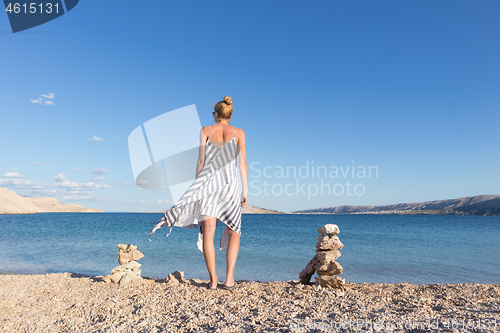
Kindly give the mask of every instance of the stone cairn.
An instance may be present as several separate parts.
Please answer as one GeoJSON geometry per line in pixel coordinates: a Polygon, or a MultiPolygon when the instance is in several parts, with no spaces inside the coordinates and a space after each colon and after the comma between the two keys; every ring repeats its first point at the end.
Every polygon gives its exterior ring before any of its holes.
{"type": "Polygon", "coordinates": [[[141,264],[137,263],[137,260],[141,259],[144,255],[139,251],[138,252],[138,247],[130,244],[127,245],[123,244],[118,244],[117,246],[119,250],[117,254],[117,258],[120,265],[112,269],[110,274],[104,277],[103,281],[107,283],[117,283],[121,285],[127,284],[136,279],[141,279],[141,269],[140,271],[141,264]]]}
{"type": "Polygon", "coordinates": [[[338,226],[334,224],[327,224],[317,230],[320,235],[316,246],[316,254],[313,258],[299,274],[300,284],[310,284],[310,280],[315,272],[319,275],[315,277],[315,285],[324,288],[339,288],[345,284],[345,280],[336,275],[342,275],[343,269],[342,267],[338,262],[334,261],[342,255],[338,250],[342,249],[343,245],[338,236],[335,236],[340,233],[338,226]]]}

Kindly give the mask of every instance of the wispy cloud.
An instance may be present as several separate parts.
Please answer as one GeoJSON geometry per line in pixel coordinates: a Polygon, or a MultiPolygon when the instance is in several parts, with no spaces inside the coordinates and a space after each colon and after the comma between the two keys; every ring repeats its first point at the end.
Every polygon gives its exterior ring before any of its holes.
{"type": "Polygon", "coordinates": [[[101,201],[105,201],[105,200],[102,195],[81,194],[80,194],[71,194],[63,197],[63,200],[84,200],[101,201]]]}
{"type": "Polygon", "coordinates": [[[19,173],[15,172],[6,172],[3,176],[3,177],[8,178],[22,178],[22,177],[19,173]]]}
{"type": "Polygon", "coordinates": [[[174,202],[170,200],[166,199],[164,200],[158,200],[157,203],[160,204],[173,204],[174,202]]]}
{"type": "Polygon", "coordinates": [[[85,171],[85,169],[83,168],[78,167],[73,169],[75,171],[85,171]]]}
{"type": "Polygon", "coordinates": [[[40,98],[33,100],[34,99],[30,99],[31,103],[35,104],[48,105],[53,105],[55,104],[51,101],[44,100],[41,98],[40,98]]]}
{"type": "Polygon", "coordinates": [[[31,166],[38,166],[42,165],[38,162],[34,162],[36,163],[32,163],[31,166]]]}
{"type": "Polygon", "coordinates": [[[55,97],[55,95],[54,93],[51,93],[47,94],[40,94],[38,98],[34,99],[30,99],[31,103],[35,104],[48,105],[54,105],[54,103],[53,101],[55,97]]]}
{"type": "Polygon", "coordinates": [[[0,179],[0,186],[6,186],[19,188],[34,189],[43,189],[51,186],[47,184],[42,182],[34,182],[30,180],[19,178],[9,178],[7,179],[0,179]]]}
{"type": "Polygon", "coordinates": [[[68,191],[69,194],[64,196],[62,200],[85,200],[100,201],[104,201],[104,199],[102,195],[93,195],[92,196],[91,191],[68,191]]]}
{"type": "Polygon", "coordinates": [[[117,182],[116,185],[119,186],[130,185],[130,183],[128,182],[117,182]]]}
{"type": "Polygon", "coordinates": [[[39,195],[54,195],[58,193],[58,189],[67,191],[69,194],[64,197],[65,200],[78,200],[89,199],[91,198],[96,200],[100,199],[101,195],[95,196],[90,193],[95,190],[108,189],[112,187],[109,185],[103,185],[99,184],[94,181],[79,183],[68,180],[64,174],[60,173],[53,177],[54,183],[35,182],[30,180],[24,179],[16,172],[6,172],[3,179],[0,178],[0,186],[4,186],[9,187],[28,190],[30,194],[39,195]]]}
{"type": "Polygon", "coordinates": [[[102,177],[96,177],[92,180],[95,182],[97,182],[95,183],[102,181],[100,180],[105,180],[108,178],[104,177],[100,176],[102,177]]]}
{"type": "Polygon", "coordinates": [[[89,139],[86,140],[93,141],[104,141],[104,139],[96,136],[93,137],[89,139]]]}
{"type": "Polygon", "coordinates": [[[136,203],[144,205],[149,205],[166,204],[173,204],[173,202],[169,200],[164,200],[152,201],[140,200],[136,202],[132,201],[129,202],[131,203],[136,203]]]}
{"type": "Polygon", "coordinates": [[[67,180],[65,175],[61,173],[57,175],[54,177],[54,181],[55,180],[59,182],[61,182],[67,180]]]}
{"type": "Polygon", "coordinates": [[[108,189],[111,187],[108,185],[100,185],[93,181],[82,183],[78,183],[68,180],[64,174],[60,173],[53,178],[59,183],[54,184],[55,187],[64,188],[72,194],[89,194],[91,191],[101,189],[108,189]]]}
{"type": "Polygon", "coordinates": [[[92,195],[88,194],[70,194],[72,195],[67,195],[63,197],[63,200],[87,200],[92,198],[92,195]]]}
{"type": "Polygon", "coordinates": [[[100,167],[102,168],[95,169],[93,172],[93,174],[103,174],[108,173],[108,170],[104,169],[106,168],[100,167]]]}
{"type": "Polygon", "coordinates": [[[47,94],[42,94],[38,96],[40,96],[47,99],[52,99],[50,100],[54,99],[55,95],[54,93],[51,93],[47,94]]]}
{"type": "Polygon", "coordinates": [[[93,182],[88,182],[80,184],[78,188],[84,190],[90,190],[105,189],[109,189],[110,187],[110,185],[101,185],[96,183],[92,181],[93,182]]]}
{"type": "Polygon", "coordinates": [[[28,192],[29,194],[37,197],[44,196],[54,196],[57,192],[56,190],[52,189],[40,189],[36,188],[34,189],[30,189],[28,192]]]}

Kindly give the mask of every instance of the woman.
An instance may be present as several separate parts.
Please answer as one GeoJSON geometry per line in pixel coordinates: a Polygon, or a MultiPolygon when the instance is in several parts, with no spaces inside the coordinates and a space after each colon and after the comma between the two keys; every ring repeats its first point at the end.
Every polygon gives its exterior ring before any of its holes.
{"type": "Polygon", "coordinates": [[[199,156],[196,168],[196,177],[193,183],[174,206],[168,210],[150,232],[150,236],[159,228],[169,226],[168,236],[174,226],[189,228],[195,228],[201,223],[198,239],[198,248],[203,252],[210,279],[208,288],[213,290],[217,288],[218,281],[216,273],[215,261],[214,234],[218,221],[222,221],[226,226],[220,241],[220,249],[227,246],[226,259],[226,278],[223,285],[223,289],[233,289],[237,284],[234,280],[234,269],[239,249],[241,226],[241,208],[247,204],[247,170],[245,140],[245,134],[243,130],[229,125],[229,121],[232,117],[233,109],[232,99],[227,96],[215,105],[213,114],[216,125],[203,127],[200,132],[200,141],[199,156]],[[237,159],[239,163],[242,191],[238,196],[237,168],[236,164],[237,159]]]}

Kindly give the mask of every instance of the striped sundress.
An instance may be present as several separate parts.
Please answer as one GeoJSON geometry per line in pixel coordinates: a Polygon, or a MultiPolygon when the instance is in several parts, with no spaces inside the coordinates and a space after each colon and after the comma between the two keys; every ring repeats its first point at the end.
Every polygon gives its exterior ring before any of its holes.
{"type": "Polygon", "coordinates": [[[174,226],[183,227],[188,229],[195,228],[200,224],[200,229],[197,242],[198,249],[203,252],[203,231],[200,223],[208,217],[216,217],[218,225],[221,220],[226,226],[220,240],[220,250],[227,246],[229,239],[229,232],[228,227],[241,235],[241,210],[237,176],[237,155],[238,151],[235,137],[236,129],[233,138],[219,147],[209,141],[210,131],[210,125],[205,147],[205,164],[192,184],[175,205],[165,212],[163,216],[150,232],[148,238],[152,236],[157,229],[169,226],[168,237],[174,226]]]}

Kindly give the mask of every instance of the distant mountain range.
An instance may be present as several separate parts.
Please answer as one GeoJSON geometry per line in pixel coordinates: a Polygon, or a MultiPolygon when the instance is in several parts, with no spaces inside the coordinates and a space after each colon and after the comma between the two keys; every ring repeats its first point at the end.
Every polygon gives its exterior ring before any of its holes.
{"type": "Polygon", "coordinates": [[[243,207],[242,208],[242,214],[283,214],[284,212],[273,210],[268,209],[250,205],[248,204],[247,204],[243,207]]]}
{"type": "Polygon", "coordinates": [[[408,214],[455,215],[500,215],[500,195],[478,195],[480,196],[458,198],[458,199],[439,200],[415,203],[404,203],[376,206],[352,206],[348,205],[333,207],[303,210],[292,212],[300,214],[408,214]]]}
{"type": "Polygon", "coordinates": [[[60,203],[55,197],[43,197],[37,198],[27,197],[23,197],[5,188],[0,188],[0,214],[29,214],[45,212],[102,212],[101,210],[95,209],[91,209],[75,204],[66,204],[60,203]]]}
{"type": "MultiPolygon", "coordinates": [[[[290,214],[409,214],[452,215],[500,215],[500,195],[478,195],[480,196],[466,197],[455,199],[439,200],[415,203],[401,203],[388,205],[372,206],[357,206],[347,205],[332,207],[302,210],[293,212],[290,214]]],[[[4,188],[0,188],[0,214],[28,214],[40,212],[102,212],[101,210],[88,208],[74,204],[64,204],[59,202],[56,198],[46,197],[38,198],[24,197],[20,196],[14,192],[4,188]]],[[[247,204],[242,210],[242,214],[289,214],[291,213],[257,207],[247,204]]],[[[165,210],[153,212],[162,214],[165,210]]]]}

